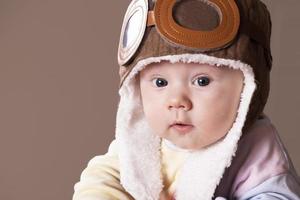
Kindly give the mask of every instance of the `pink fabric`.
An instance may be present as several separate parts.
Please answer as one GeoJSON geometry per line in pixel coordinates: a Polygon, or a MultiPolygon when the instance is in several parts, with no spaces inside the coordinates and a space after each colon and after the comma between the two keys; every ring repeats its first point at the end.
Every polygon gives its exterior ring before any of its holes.
{"type": "Polygon", "coordinates": [[[277,131],[271,123],[269,119],[265,115],[265,119],[258,120],[251,130],[244,136],[242,138],[239,144],[240,151],[238,156],[246,157],[240,169],[236,170],[237,173],[231,189],[230,196],[239,198],[247,191],[252,188],[258,185],[269,178],[287,172],[290,168],[289,163],[289,159],[285,152],[285,150],[279,137],[277,131]]]}
{"type": "Polygon", "coordinates": [[[238,144],[238,148],[235,156],[229,168],[227,168],[223,175],[222,179],[215,192],[215,197],[221,196],[233,199],[239,198],[248,191],[271,177],[284,173],[291,173],[295,175],[296,173],[283,145],[277,131],[271,123],[268,117],[264,115],[264,118],[257,120],[248,132],[244,133],[243,134],[238,144]]]}

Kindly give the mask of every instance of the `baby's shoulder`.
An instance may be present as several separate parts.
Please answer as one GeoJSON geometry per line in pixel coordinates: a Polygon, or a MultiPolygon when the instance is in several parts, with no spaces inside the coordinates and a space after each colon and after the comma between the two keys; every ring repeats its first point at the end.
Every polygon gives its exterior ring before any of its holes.
{"type": "Polygon", "coordinates": [[[279,135],[277,130],[268,117],[265,114],[264,117],[256,121],[250,129],[241,138],[238,144],[238,148],[236,154],[236,160],[239,160],[240,163],[243,163],[243,168],[254,171],[255,167],[263,168],[256,171],[261,173],[262,170],[268,170],[268,174],[279,174],[289,170],[293,166],[290,166],[291,162],[285,147],[279,135]]]}
{"type": "Polygon", "coordinates": [[[255,192],[264,190],[269,191],[271,187],[275,191],[280,187],[282,191],[289,187],[284,183],[289,182],[290,184],[293,180],[293,185],[297,185],[299,180],[298,176],[295,170],[291,160],[277,130],[268,117],[266,115],[261,119],[257,120],[251,128],[240,139],[236,153],[232,160],[230,167],[226,169],[226,171],[221,182],[222,187],[218,187],[218,192],[224,194],[230,194],[231,197],[240,197],[250,191],[255,192]],[[224,187],[230,184],[230,187],[224,187]]]}
{"type": "Polygon", "coordinates": [[[248,131],[240,140],[236,154],[232,161],[231,165],[227,171],[228,178],[233,182],[231,190],[231,194],[240,195],[248,190],[257,186],[266,181],[284,174],[294,176],[292,177],[297,177],[297,175],[287,151],[282,141],[281,140],[277,130],[268,117],[265,116],[261,119],[257,120],[253,126],[248,131]]]}

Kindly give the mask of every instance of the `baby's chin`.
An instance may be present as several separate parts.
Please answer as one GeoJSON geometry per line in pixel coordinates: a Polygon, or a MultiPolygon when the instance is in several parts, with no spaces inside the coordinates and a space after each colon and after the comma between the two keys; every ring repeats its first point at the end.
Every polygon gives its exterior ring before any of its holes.
{"type": "Polygon", "coordinates": [[[199,145],[191,144],[177,144],[176,146],[180,147],[178,148],[184,149],[190,151],[198,151],[206,147],[204,146],[206,145],[201,145],[197,144],[199,145]]]}
{"type": "Polygon", "coordinates": [[[202,150],[208,148],[213,145],[217,143],[219,141],[217,140],[212,139],[210,140],[206,140],[204,141],[200,138],[195,138],[191,137],[189,138],[181,138],[177,140],[178,139],[169,138],[165,138],[172,144],[180,149],[191,151],[191,152],[196,151],[202,150]]]}
{"type": "Polygon", "coordinates": [[[170,145],[175,149],[179,150],[192,152],[197,151],[198,151],[204,148],[209,145],[197,144],[196,144],[190,141],[184,141],[186,142],[181,141],[177,142],[179,141],[173,141],[172,139],[166,138],[161,138],[163,139],[170,145]]]}

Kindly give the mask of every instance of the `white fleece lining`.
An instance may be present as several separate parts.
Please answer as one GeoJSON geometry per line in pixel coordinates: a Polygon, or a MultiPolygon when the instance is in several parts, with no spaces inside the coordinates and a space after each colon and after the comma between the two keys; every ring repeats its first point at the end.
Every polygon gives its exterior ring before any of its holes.
{"type": "Polygon", "coordinates": [[[134,78],[146,65],[153,63],[157,63],[162,61],[192,63],[203,63],[218,66],[224,65],[234,69],[238,69],[242,71],[244,76],[244,86],[236,119],[232,127],[227,134],[224,139],[206,148],[196,152],[191,153],[183,166],[176,184],[176,192],[175,196],[176,200],[208,200],[212,199],[214,192],[222,177],[226,167],[230,166],[232,158],[235,154],[237,147],[238,141],[241,135],[241,131],[245,122],[252,96],[256,87],[253,70],[250,66],[239,61],[218,58],[201,54],[183,54],[181,55],[172,55],[157,57],[152,57],[139,61],[127,77],[119,91],[120,99],[117,115],[116,130],[116,138],[119,143],[119,154],[121,183],[126,190],[137,200],[158,200],[163,187],[161,171],[160,154],[160,143],[161,139],[153,133],[146,121],[144,116],[139,92],[135,83],[134,78]]]}

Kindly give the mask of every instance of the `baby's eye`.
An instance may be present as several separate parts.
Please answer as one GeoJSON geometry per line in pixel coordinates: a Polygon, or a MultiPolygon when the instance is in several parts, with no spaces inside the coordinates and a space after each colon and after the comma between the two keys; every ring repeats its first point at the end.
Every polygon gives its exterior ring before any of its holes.
{"type": "Polygon", "coordinates": [[[168,84],[167,80],[166,80],[162,78],[156,78],[152,80],[155,86],[158,87],[164,87],[168,85],[168,84]]]}
{"type": "Polygon", "coordinates": [[[203,76],[204,77],[198,77],[195,81],[194,79],[193,84],[195,84],[202,87],[209,85],[210,81],[211,80],[207,77],[203,76]]]}

